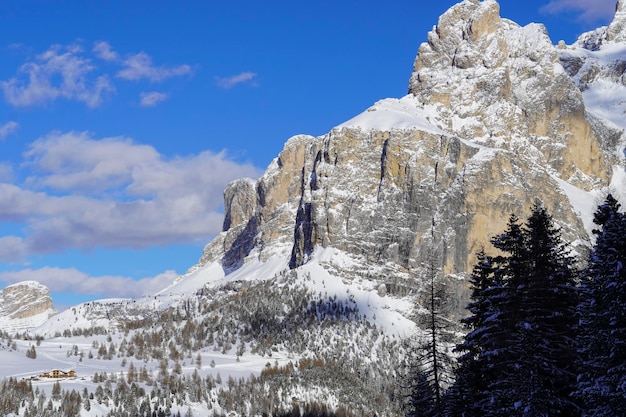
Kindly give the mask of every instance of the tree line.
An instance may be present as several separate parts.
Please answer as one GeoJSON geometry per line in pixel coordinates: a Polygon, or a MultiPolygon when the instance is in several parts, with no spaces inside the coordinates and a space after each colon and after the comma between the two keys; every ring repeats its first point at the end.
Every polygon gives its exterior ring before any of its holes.
{"type": "Polygon", "coordinates": [[[598,207],[593,220],[597,228],[593,230],[595,242],[582,268],[550,216],[542,205],[535,203],[528,218],[523,224],[514,214],[509,219],[506,230],[490,240],[499,255],[492,256],[479,252],[470,279],[471,301],[467,307],[469,315],[461,321],[467,333],[455,349],[458,360],[453,372],[453,382],[444,385],[440,376],[447,369],[433,369],[437,357],[430,358],[427,352],[440,352],[445,329],[434,324],[438,323],[433,303],[431,339],[420,361],[431,366],[417,366],[412,373],[405,417],[459,416],[464,417],[517,416],[621,416],[626,412],[626,218],[614,197],[609,194],[604,203],[598,207]]]}

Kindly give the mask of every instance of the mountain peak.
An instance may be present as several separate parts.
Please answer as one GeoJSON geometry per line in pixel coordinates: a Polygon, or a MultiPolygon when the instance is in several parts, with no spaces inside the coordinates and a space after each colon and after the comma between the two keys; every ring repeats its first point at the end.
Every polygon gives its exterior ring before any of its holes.
{"type": "Polygon", "coordinates": [[[48,318],[57,313],[50,296],[50,291],[46,286],[35,281],[24,281],[7,286],[5,289],[0,291],[0,330],[11,331],[26,330],[37,326],[46,321],[48,318]]]}
{"type": "Polygon", "coordinates": [[[434,116],[429,121],[443,130],[471,142],[494,148],[526,152],[530,149],[538,149],[545,158],[545,163],[557,172],[562,179],[575,181],[576,186],[589,190],[607,179],[609,169],[601,155],[591,163],[584,149],[598,150],[601,144],[584,116],[585,108],[579,89],[560,66],[557,52],[543,24],[529,24],[523,27],[499,15],[500,9],[496,1],[465,0],[451,8],[441,16],[436,26],[428,35],[428,41],[420,45],[409,84],[409,93],[415,96],[417,103],[434,116]],[[582,132],[573,138],[571,132],[582,132]]]}
{"type": "Polygon", "coordinates": [[[615,43],[626,42],[626,0],[617,0],[614,17],[610,24],[588,32],[581,34],[575,45],[591,51],[597,51],[606,43],[610,44],[615,43]]]}
{"type": "Polygon", "coordinates": [[[626,0],[618,0],[616,6],[616,11],[613,20],[608,27],[606,37],[608,41],[615,42],[621,42],[626,41],[626,0]]]}

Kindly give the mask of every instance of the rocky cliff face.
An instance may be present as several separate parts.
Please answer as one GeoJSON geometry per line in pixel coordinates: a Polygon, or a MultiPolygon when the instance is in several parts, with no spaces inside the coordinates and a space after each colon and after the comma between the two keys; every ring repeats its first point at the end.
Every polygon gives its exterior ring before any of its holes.
{"type": "Polygon", "coordinates": [[[57,313],[51,298],[49,289],[43,285],[33,281],[28,281],[11,285],[0,291],[0,330],[9,331],[17,331],[26,330],[38,326],[57,313]]]}
{"type": "Polygon", "coordinates": [[[588,55],[580,57],[579,49],[601,48],[603,42],[615,45],[625,40],[626,7],[623,0],[618,1],[616,20],[608,27],[589,34],[573,47],[553,46],[543,25],[533,24],[523,27],[500,17],[497,1],[464,0],[445,13],[419,49],[409,84],[409,94],[405,98],[384,100],[321,137],[299,136],[292,138],[258,181],[238,180],[225,191],[225,229],[207,248],[197,267],[216,260],[228,271],[250,260],[283,256],[293,269],[306,263],[318,247],[334,247],[354,256],[363,269],[337,271],[343,278],[375,269],[385,281],[411,278],[433,255],[445,274],[458,277],[469,271],[480,248],[490,249],[489,238],[502,231],[512,212],[523,218],[537,198],[545,205],[562,228],[564,237],[582,250],[589,244],[589,216],[608,186],[623,170],[623,127],[589,111],[582,91],[599,78],[593,75],[606,70],[613,75],[601,79],[611,83],[623,83],[624,60],[609,65],[599,60],[595,71],[588,55]]]}
{"type": "Polygon", "coordinates": [[[606,131],[600,136],[604,141],[604,147],[609,155],[618,156],[618,158],[610,158],[611,162],[623,166],[622,160],[624,147],[622,132],[625,127],[624,116],[626,112],[626,104],[624,97],[626,90],[626,2],[620,0],[617,4],[615,17],[610,25],[581,35],[575,44],[570,46],[560,44],[557,50],[561,64],[582,93],[585,103],[587,112],[591,114],[590,119],[599,121],[598,126],[606,131]]]}
{"type": "Polygon", "coordinates": [[[533,24],[523,27],[499,17],[499,4],[493,0],[480,2],[467,0],[451,9],[440,18],[439,23],[428,35],[428,43],[421,44],[409,85],[409,92],[418,98],[423,107],[433,107],[436,121],[449,132],[479,144],[520,154],[536,161],[562,179],[587,190],[600,186],[608,180],[610,171],[602,151],[602,142],[585,116],[585,107],[580,90],[560,65],[556,49],[552,45],[545,28],[541,25],[533,24]]]}

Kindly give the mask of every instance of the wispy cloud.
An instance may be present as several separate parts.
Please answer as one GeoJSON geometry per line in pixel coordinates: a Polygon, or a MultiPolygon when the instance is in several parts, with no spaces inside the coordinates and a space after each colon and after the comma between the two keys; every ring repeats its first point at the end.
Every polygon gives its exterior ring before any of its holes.
{"type": "Polygon", "coordinates": [[[244,84],[246,83],[255,86],[257,85],[255,81],[257,77],[257,74],[252,72],[243,72],[234,76],[226,77],[215,77],[216,84],[221,88],[225,89],[229,89],[239,84],[244,84]]]}
{"type": "Polygon", "coordinates": [[[24,155],[24,166],[31,168],[34,174],[27,179],[28,185],[38,188],[47,188],[65,191],[74,191],[96,194],[129,182],[133,169],[139,166],[155,164],[161,156],[152,146],[136,144],[130,138],[118,137],[112,137],[99,140],[94,139],[86,132],[70,132],[66,133],[54,132],[31,143],[24,155]]]}
{"type": "Polygon", "coordinates": [[[191,66],[187,65],[181,65],[173,67],[162,67],[154,66],[152,62],[152,58],[144,52],[141,52],[130,56],[123,61],[124,68],[117,72],[117,77],[127,80],[138,81],[136,80],[146,79],[152,82],[160,82],[168,78],[190,74],[191,72],[191,66]]]}
{"type": "Polygon", "coordinates": [[[114,51],[109,43],[105,41],[99,41],[94,44],[93,51],[97,57],[103,60],[111,62],[117,61],[121,58],[118,53],[114,51]]]}
{"type": "Polygon", "coordinates": [[[59,252],[69,248],[86,249],[101,247],[118,248],[123,247],[142,248],[158,245],[204,241],[220,231],[222,222],[223,190],[230,181],[244,177],[259,177],[260,171],[252,165],[234,162],[226,153],[203,152],[193,155],[166,158],[151,146],[138,144],[127,138],[113,138],[95,139],[86,133],[52,133],[34,142],[24,154],[22,169],[30,172],[23,184],[0,183],[0,222],[9,221],[22,226],[25,231],[23,240],[27,254],[59,252]]]}
{"type": "Polygon", "coordinates": [[[19,128],[19,124],[18,123],[13,121],[10,121],[2,125],[0,125],[0,140],[4,139],[8,136],[12,134],[19,128]]]}
{"type": "Polygon", "coordinates": [[[545,13],[552,14],[556,14],[564,12],[572,12],[579,13],[579,19],[587,23],[596,23],[600,21],[608,21],[613,17],[615,10],[616,0],[596,0],[592,1],[586,0],[551,0],[547,5],[543,6],[540,10],[545,13]]]}
{"type": "Polygon", "coordinates": [[[144,92],[140,93],[140,106],[145,107],[154,107],[159,103],[166,100],[168,98],[167,94],[162,93],[154,91],[150,92],[144,92]]]}
{"type": "Polygon", "coordinates": [[[177,276],[176,271],[167,271],[152,277],[147,277],[136,279],[120,276],[92,276],[74,268],[43,267],[39,269],[25,269],[18,271],[0,272],[0,281],[8,285],[19,282],[30,280],[37,281],[45,285],[53,292],[75,293],[101,296],[106,297],[127,297],[131,298],[154,294],[171,284],[177,276]]]}
{"type": "Polygon", "coordinates": [[[100,105],[105,95],[114,91],[114,89],[106,75],[91,77],[92,73],[95,69],[90,60],[81,55],[82,49],[76,45],[71,45],[64,47],[55,45],[46,51],[20,67],[17,76],[5,81],[0,81],[0,87],[3,91],[6,100],[12,105],[22,107],[46,104],[59,98],[63,98],[83,102],[90,107],[96,107],[100,105]]]}
{"type": "MultiPolygon", "coordinates": [[[[90,51],[86,51],[77,43],[66,45],[54,45],[44,52],[26,61],[18,70],[15,76],[6,80],[0,80],[0,89],[8,103],[17,107],[24,107],[45,105],[60,99],[79,101],[92,108],[100,106],[107,97],[116,91],[111,80],[115,78],[128,81],[136,81],[147,80],[153,83],[161,82],[174,77],[192,74],[192,67],[186,64],[174,66],[159,66],[154,64],[151,56],[144,52],[122,55],[116,51],[107,41],[97,41],[90,51]],[[100,69],[96,63],[103,65],[100,69]]],[[[163,93],[150,92],[141,97],[141,106],[153,106],[167,98],[163,93]]]]}

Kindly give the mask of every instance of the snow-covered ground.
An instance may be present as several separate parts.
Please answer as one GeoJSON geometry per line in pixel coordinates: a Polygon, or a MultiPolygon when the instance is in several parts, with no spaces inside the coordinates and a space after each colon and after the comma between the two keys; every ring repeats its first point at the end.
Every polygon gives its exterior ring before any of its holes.
{"type": "MultiPolygon", "coordinates": [[[[11,378],[27,380],[50,398],[54,384],[58,381],[64,391],[93,392],[103,383],[94,380],[94,375],[106,372],[109,377],[126,378],[131,365],[137,371],[144,368],[155,380],[161,369],[161,361],[148,358],[143,360],[118,354],[102,355],[102,348],[107,352],[113,345],[117,350],[133,337],[133,330],[122,330],[119,325],[118,311],[125,311],[125,318],[138,319],[184,304],[184,300],[195,297],[200,289],[216,289],[231,283],[272,280],[287,276],[289,269],[284,256],[265,262],[256,259],[245,263],[238,270],[226,275],[218,263],[212,263],[196,268],[156,295],[135,299],[115,299],[99,300],[74,306],[28,332],[29,340],[5,340],[0,346],[0,379],[11,378]],[[56,369],[66,372],[75,371],[75,377],[55,379],[39,376],[56,369]],[[73,336],[68,332],[89,328],[106,329],[108,334],[96,334],[73,336]],[[27,356],[33,350],[37,353],[35,359],[27,356]]],[[[346,302],[390,338],[404,338],[416,333],[415,323],[408,318],[414,306],[411,300],[391,297],[374,282],[366,279],[347,279],[331,275],[328,266],[344,268],[358,267],[360,260],[336,249],[316,249],[307,264],[297,270],[296,275],[277,281],[288,292],[295,281],[312,293],[346,302]]],[[[180,360],[182,375],[190,376],[195,373],[202,378],[210,377],[223,382],[224,389],[229,379],[246,379],[253,375],[257,377],[269,366],[284,366],[298,361],[300,357],[279,347],[269,354],[253,353],[247,349],[243,352],[237,352],[237,347],[219,351],[206,347],[180,360]]],[[[194,416],[211,416],[213,412],[201,403],[191,403],[177,409],[183,416],[190,406],[194,416]]],[[[81,410],[82,417],[102,416],[112,410],[109,406],[92,401],[91,410],[81,410]]],[[[301,398],[315,398],[314,393],[302,391],[297,395],[301,398]]],[[[355,340],[342,340],[341,344],[360,344],[355,334],[355,340]]],[[[170,360],[167,365],[171,373],[176,362],[170,360]]],[[[151,387],[140,382],[149,393],[151,387]]]]}

